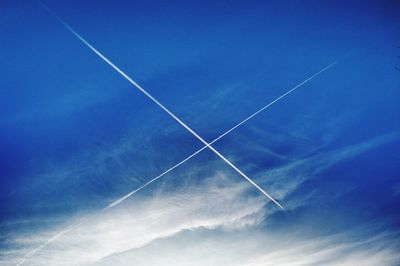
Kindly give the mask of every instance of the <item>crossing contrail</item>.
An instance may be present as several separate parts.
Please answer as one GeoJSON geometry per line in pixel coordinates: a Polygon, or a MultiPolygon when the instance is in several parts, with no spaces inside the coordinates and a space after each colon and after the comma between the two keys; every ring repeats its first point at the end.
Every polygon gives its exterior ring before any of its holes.
{"type": "MultiPolygon", "coordinates": [[[[209,143],[212,144],[216,142],[242,125],[262,112],[294,91],[316,77],[323,72],[327,70],[339,62],[335,61],[314,74],[292,88],[263,107],[240,122],[209,143]]],[[[121,203],[130,197],[143,189],[173,170],[192,158],[209,146],[204,146],[180,162],[176,164],[156,177],[147,182],[140,187],[130,192],[107,206],[103,208],[103,211],[114,207],[121,203]]],[[[17,265],[18,266],[22,265],[26,260],[28,258],[33,255],[37,252],[41,250],[54,241],[59,237],[71,231],[79,226],[87,220],[87,218],[82,218],[79,222],[75,223],[52,237],[38,247],[26,254],[17,265]]]]}
{"type": "MultiPolygon", "coordinates": [[[[41,5],[59,21],[71,32],[87,46],[101,58],[111,66],[119,73],[165,111],[205,144],[202,148],[192,154],[183,160],[146,183],[105,207],[103,211],[114,207],[141,190],[192,158],[205,149],[209,148],[215,152],[220,157],[243,176],[264,194],[280,207],[283,208],[282,206],[266,193],[256,184],[214,149],[211,145],[248,121],[260,113],[285,97],[306,83],[314,78],[334,65],[338,63],[338,61],[333,62],[294,87],[289,90],[266,105],[231,128],[209,143],[206,142],[171,112],[147,92],[140,86],[105,57],[84,39],[42,2],[38,1],[40,5],[41,5]]],[[[22,257],[20,261],[17,265],[18,266],[22,265],[27,259],[46,247],[51,243],[61,236],[69,232],[79,226],[87,220],[87,216],[56,234],[45,242],[22,257]]]]}
{"type": "Polygon", "coordinates": [[[206,141],[191,128],[160,102],[118,67],[88,42],[79,34],[73,29],[63,20],[48,7],[43,3],[39,1],[40,4],[65,27],[69,31],[98,56],[115,70],[141,92],[158,106],[189,132],[199,140],[207,147],[211,150],[224,161],[232,168],[249,182],[263,194],[278,206],[282,209],[284,209],[282,205],[278,202],[270,195],[243,172],[206,141]]]}
{"type": "MultiPolygon", "coordinates": [[[[294,91],[316,77],[323,72],[327,70],[339,62],[335,61],[328,65],[317,72],[281,95],[258,110],[222,134],[209,143],[211,145],[213,144],[242,125],[262,112],[294,91]]],[[[134,194],[140,191],[145,188],[149,185],[181,165],[195,156],[202,151],[208,147],[204,146],[183,160],[168,169],[156,177],[147,182],[138,188],[132,191],[120,198],[110,204],[103,209],[108,209],[113,207],[119,204],[134,194]]]]}

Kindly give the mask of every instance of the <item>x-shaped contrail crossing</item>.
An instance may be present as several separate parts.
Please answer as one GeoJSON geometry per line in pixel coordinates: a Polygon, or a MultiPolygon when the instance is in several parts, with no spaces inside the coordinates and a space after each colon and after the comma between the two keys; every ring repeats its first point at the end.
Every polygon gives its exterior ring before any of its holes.
{"type": "MultiPolygon", "coordinates": [[[[264,195],[282,209],[284,207],[278,202],[244,173],[212,146],[210,146],[242,125],[263,111],[282,99],[320,74],[338,63],[338,61],[331,63],[278,97],[249,116],[234,126],[212,141],[208,143],[192,129],[158,100],[112,62],[87,41],[56,14],[46,5],[42,2],[38,1],[42,7],[43,7],[65,27],[69,31],[98,56],[153,102],[170,116],[205,145],[200,149],[154,178],[147,182],[143,185],[111,203],[102,210],[106,210],[114,207],[157,180],[181,165],[195,156],[208,147],[212,151],[255,187],[264,195]]],[[[59,237],[67,233],[80,225],[86,221],[85,217],[76,223],[70,226],[49,239],[38,247],[23,256],[17,266],[22,265],[26,260],[28,258],[44,248],[59,237]]]]}

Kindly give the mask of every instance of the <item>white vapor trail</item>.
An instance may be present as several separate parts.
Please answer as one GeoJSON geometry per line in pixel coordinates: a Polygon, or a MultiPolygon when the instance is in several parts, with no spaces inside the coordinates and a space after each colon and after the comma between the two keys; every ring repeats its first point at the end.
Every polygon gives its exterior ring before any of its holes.
{"type": "Polygon", "coordinates": [[[104,61],[109,65],[147,97],[163,110],[183,127],[199,140],[230,166],[243,177],[255,187],[263,194],[278,206],[282,209],[284,209],[282,205],[279,203],[271,196],[231,162],[212,146],[208,143],[192,129],[172,112],[130,77],[95,48],[58,16],[48,7],[43,3],[39,1],[40,4],[53,16],[61,23],[76,37],[84,44],[104,61]]]}
{"type": "MultiPolygon", "coordinates": [[[[209,143],[210,145],[213,144],[242,125],[263,111],[282,99],[300,87],[320,74],[333,66],[339,62],[335,61],[322,69],[316,73],[306,79],[292,88],[266,105],[261,108],[257,111],[246,118],[222,134],[209,143]]],[[[140,187],[130,192],[129,193],[113,202],[103,209],[108,209],[113,207],[119,204],[134,194],[140,191],[145,188],[152,183],[184,163],[208,147],[209,146],[204,146],[186,158],[165,171],[156,177],[147,182],[140,187]]]]}
{"type": "MultiPolygon", "coordinates": [[[[240,122],[209,143],[212,144],[216,142],[242,125],[263,111],[282,99],[303,85],[309,81],[313,79],[323,72],[327,70],[339,62],[335,61],[295,86],[263,107],[240,122]]],[[[180,162],[176,164],[156,177],[147,182],[140,187],[130,192],[102,209],[104,211],[114,207],[121,203],[130,197],[148,186],[165,175],[181,165],[195,156],[208,147],[209,146],[204,146],[180,162]]],[[[22,265],[26,259],[42,249],[55,240],[59,237],[69,232],[83,223],[88,219],[83,218],[83,219],[67,228],[54,236],[35,249],[30,252],[23,257],[21,261],[17,266],[22,265]]]]}
{"type": "Polygon", "coordinates": [[[44,242],[36,248],[32,250],[23,256],[20,260],[20,262],[15,266],[19,266],[21,265],[30,257],[39,251],[46,247],[51,243],[61,236],[69,232],[75,228],[79,226],[84,223],[87,219],[87,217],[83,217],[82,219],[75,223],[71,225],[62,231],[61,231],[44,242]]]}
{"type": "MultiPolygon", "coordinates": [[[[338,61],[333,62],[283,94],[237,124],[209,143],[208,143],[198,135],[190,128],[152,96],[133,80],[104,56],[76,32],[41,1],[37,2],[42,6],[60,22],[72,33],[88,47],[132,84],[148,97],[190,132],[206,145],[183,160],[149,181],[140,187],[130,192],[102,209],[104,211],[114,207],[141,190],[176,168],[192,158],[205,149],[209,148],[225,161],[227,163],[244,177],[259,190],[281,208],[284,208],[235,166],[218,152],[211,145],[219,140],[254,117],[260,113],[285,97],[303,85],[331,67],[338,63],[338,61]]],[[[17,266],[24,264],[27,259],[46,247],[51,243],[61,236],[71,231],[79,226],[87,220],[87,217],[85,217],[55,235],[39,246],[23,256],[17,266]]]]}

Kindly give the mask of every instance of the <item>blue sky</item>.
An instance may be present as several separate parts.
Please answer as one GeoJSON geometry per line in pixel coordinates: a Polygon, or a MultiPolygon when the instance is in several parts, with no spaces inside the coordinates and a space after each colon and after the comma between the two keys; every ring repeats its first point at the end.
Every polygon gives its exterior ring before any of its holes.
{"type": "Polygon", "coordinates": [[[251,177],[286,208],[283,212],[208,149],[114,208],[104,211],[104,207],[158,175],[202,147],[201,143],[92,52],[35,1],[3,1],[0,5],[0,150],[0,265],[16,265],[27,254],[84,217],[85,221],[25,259],[24,265],[253,265],[399,265],[400,186],[399,173],[400,123],[399,114],[400,65],[399,4],[394,1],[265,1],[261,2],[221,1],[140,2],[119,1],[46,1],[47,5],[73,28],[209,142],[288,90],[334,61],[338,63],[214,144],[215,148],[251,177]]]}

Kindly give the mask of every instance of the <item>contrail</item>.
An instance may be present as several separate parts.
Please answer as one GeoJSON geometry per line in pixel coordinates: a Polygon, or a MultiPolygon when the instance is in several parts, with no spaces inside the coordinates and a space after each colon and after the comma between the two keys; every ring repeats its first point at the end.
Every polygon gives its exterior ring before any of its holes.
{"type": "MultiPolygon", "coordinates": [[[[210,148],[210,145],[214,143],[254,117],[266,109],[282,99],[306,83],[314,78],[334,65],[338,63],[338,61],[335,61],[311,76],[274,100],[263,107],[237,124],[233,127],[203,147],[172,167],[165,171],[163,173],[149,181],[140,187],[134,190],[117,200],[105,207],[103,211],[114,207],[160,178],[171,171],[184,163],[208,147],[210,148]]],[[[30,257],[47,246],[61,236],[69,232],[79,226],[87,220],[87,217],[85,217],[73,224],[62,231],[58,233],[39,246],[28,253],[22,257],[20,262],[15,265],[19,266],[23,264],[30,257]]],[[[129,81],[137,87],[142,88],[138,85],[135,85],[136,83],[115,66],[106,58],[88,43],[62,20],[51,10],[43,3],[40,1],[37,2],[42,6],[58,20],[77,37],[93,51],[104,60],[109,64],[129,81]]],[[[282,208],[282,206],[271,198],[276,204],[282,208]]]]}
{"type": "Polygon", "coordinates": [[[199,140],[230,166],[263,194],[278,206],[282,209],[284,209],[282,205],[279,203],[271,196],[231,162],[212,146],[208,143],[192,129],[172,112],[154,97],[124,72],[107,58],[88,42],[79,34],[73,29],[64,21],[59,17],[48,7],[43,3],[39,1],[40,4],[53,16],[61,23],[76,37],[84,44],[104,61],[109,65],[147,97],[163,110],[183,127],[199,140]]]}
{"type": "Polygon", "coordinates": [[[85,217],[83,218],[77,222],[71,225],[62,231],[61,231],[40,245],[36,248],[32,250],[28,253],[22,257],[20,261],[16,266],[20,266],[21,265],[30,257],[39,251],[46,247],[51,243],[61,236],[69,232],[75,228],[79,226],[84,223],[87,219],[87,217],[85,217]]]}
{"type": "MultiPolygon", "coordinates": [[[[222,134],[211,142],[209,143],[212,144],[216,142],[242,125],[263,111],[282,99],[303,85],[309,81],[313,79],[323,72],[327,70],[339,62],[335,61],[295,86],[263,107],[240,122],[222,134]]],[[[133,195],[145,188],[149,185],[184,163],[192,158],[202,151],[208,147],[204,146],[180,162],[176,164],[156,177],[147,182],[140,187],[130,192],[102,209],[104,211],[114,207],[121,203],[133,195]]],[[[46,241],[38,247],[25,255],[17,266],[19,266],[23,264],[27,258],[33,255],[37,252],[44,248],[59,237],[69,232],[83,223],[88,219],[83,217],[83,219],[67,228],[46,241]]]]}
{"type": "MultiPolygon", "coordinates": [[[[335,61],[314,74],[295,86],[260,109],[243,120],[219,136],[209,143],[210,145],[213,144],[242,125],[251,119],[288,95],[309,81],[313,79],[323,72],[327,70],[338,63],[340,61],[335,61]]],[[[165,175],[176,168],[192,158],[202,151],[208,147],[204,146],[186,158],[165,171],[156,177],[147,182],[140,187],[132,191],[115,201],[110,204],[103,209],[108,209],[113,207],[119,204],[134,194],[140,191],[145,188],[152,183],[165,175]]]]}
{"type": "MultiPolygon", "coordinates": [[[[338,61],[335,61],[295,86],[286,92],[258,110],[254,113],[250,115],[234,126],[209,143],[213,144],[239,127],[266,109],[282,99],[320,74],[338,63],[338,61]]],[[[206,145],[183,160],[173,166],[156,177],[147,182],[140,187],[132,191],[103,208],[103,211],[113,208],[127,199],[138,192],[145,188],[155,181],[159,179],[173,170],[179,166],[183,164],[198,154],[202,151],[208,147],[206,145]]],[[[83,219],[77,223],[76,223],[57,234],[24,256],[21,262],[16,266],[22,265],[26,259],[34,254],[44,248],[59,237],[69,232],[77,227],[86,221],[88,219],[83,219]]]]}

